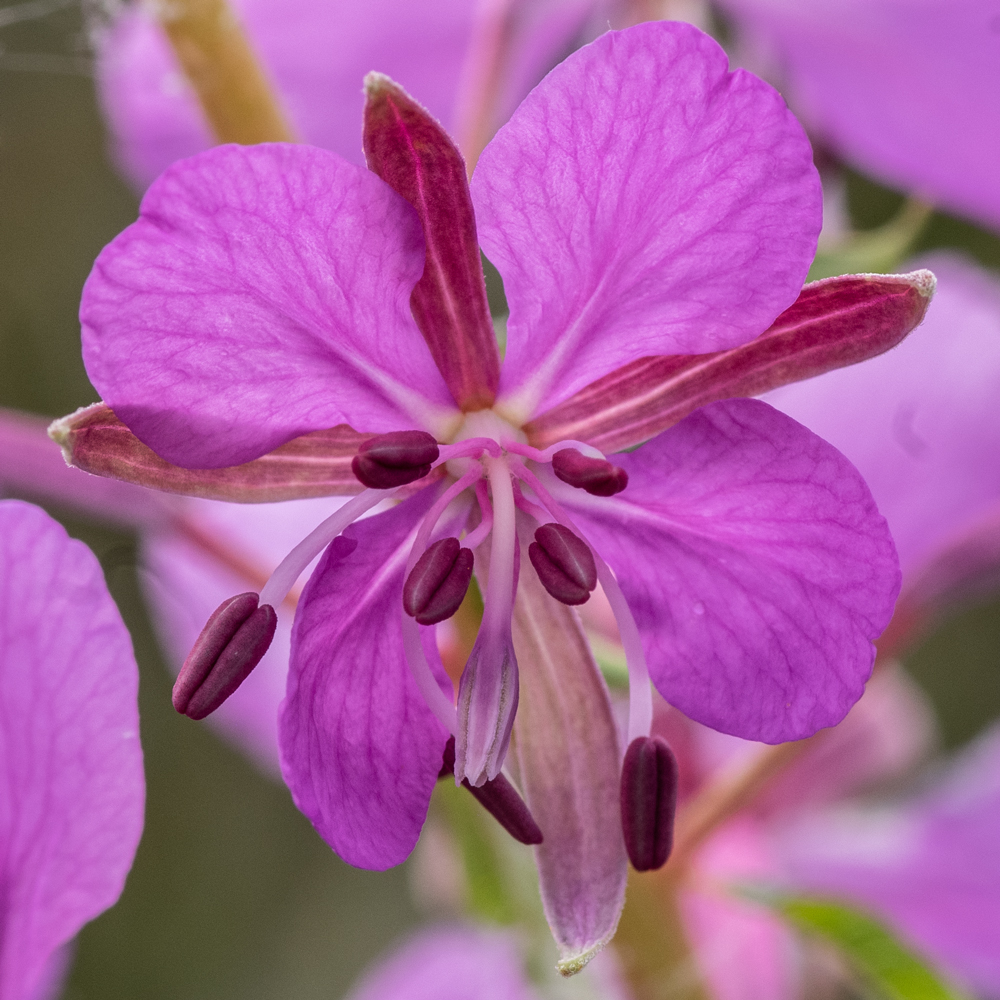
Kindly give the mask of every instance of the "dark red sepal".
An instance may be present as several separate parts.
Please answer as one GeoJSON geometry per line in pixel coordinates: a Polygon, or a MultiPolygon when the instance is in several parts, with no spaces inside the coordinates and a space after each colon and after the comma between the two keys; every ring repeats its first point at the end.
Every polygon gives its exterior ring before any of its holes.
{"type": "Polygon", "coordinates": [[[575,449],[567,448],[556,452],[552,459],[552,467],[556,477],[570,485],[584,490],[592,495],[606,497],[614,495],[625,489],[628,483],[628,475],[626,471],[605,460],[585,456],[575,449]]]}
{"type": "Polygon", "coordinates": [[[500,359],[488,305],[473,208],[463,157],[439,123],[399,86],[383,74],[370,73],[365,81],[366,103],[364,113],[363,143],[367,166],[413,206],[421,219],[426,245],[425,269],[411,296],[411,309],[415,320],[448,387],[461,410],[469,412],[492,406],[499,386],[500,359]]]}
{"type": "Polygon", "coordinates": [[[636,737],[629,746],[623,764],[620,790],[623,833],[629,860],[637,871],[657,870],[668,860],[673,844],[673,831],[677,797],[678,773],[676,758],[667,743],[659,737],[636,737]]]}
{"type": "Polygon", "coordinates": [[[429,474],[432,464],[439,456],[438,444],[430,433],[416,430],[385,433],[364,442],[358,447],[358,453],[352,462],[352,470],[357,479],[365,486],[377,489],[392,489],[418,480],[429,474]]]}
{"type": "Polygon", "coordinates": [[[569,529],[559,523],[550,523],[541,526],[535,533],[535,540],[529,547],[529,558],[540,580],[548,593],[557,600],[568,605],[577,605],[585,603],[596,586],[597,578],[595,561],[589,546],[569,529]]]}
{"type": "Polygon", "coordinates": [[[462,548],[457,538],[449,537],[434,543],[424,552],[406,579],[403,591],[404,610],[420,624],[431,625],[449,618],[456,613],[464,598],[471,580],[474,564],[474,555],[470,549],[462,548]]]}
{"type": "MultiPolygon", "coordinates": [[[[462,782],[462,786],[470,791],[477,800],[515,840],[527,845],[535,845],[543,843],[543,834],[520,795],[502,773],[478,787],[471,786],[467,779],[462,782]]],[[[455,758],[455,739],[453,735],[448,740],[444,749],[442,764],[439,774],[440,779],[454,774],[455,758]]]]}
{"type": "Polygon", "coordinates": [[[228,599],[215,611],[200,634],[180,671],[172,693],[172,703],[176,710],[192,719],[199,720],[214,712],[242,683],[265,654],[273,639],[277,622],[276,612],[270,605],[258,606],[258,594],[250,592],[228,599]]]}

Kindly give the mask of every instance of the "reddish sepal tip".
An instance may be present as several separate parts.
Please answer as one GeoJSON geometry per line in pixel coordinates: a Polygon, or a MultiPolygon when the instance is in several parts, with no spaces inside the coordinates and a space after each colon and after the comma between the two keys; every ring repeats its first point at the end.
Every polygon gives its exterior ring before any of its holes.
{"type": "Polygon", "coordinates": [[[404,610],[420,624],[431,625],[449,618],[456,613],[464,598],[471,580],[474,563],[474,555],[470,549],[461,547],[457,538],[449,537],[434,543],[424,552],[406,579],[403,591],[404,610]]]}
{"type": "Polygon", "coordinates": [[[216,710],[238,688],[261,659],[272,642],[277,622],[276,612],[270,605],[258,606],[258,594],[249,592],[227,600],[213,613],[184,663],[173,689],[172,702],[177,711],[195,720],[201,720],[216,710]]]}
{"type": "Polygon", "coordinates": [[[623,833],[629,860],[637,871],[659,870],[668,860],[673,844],[673,832],[678,786],[678,769],[675,756],[664,739],[653,737],[638,737],[629,745],[623,764],[620,790],[623,833]]]}
{"type": "MultiPolygon", "coordinates": [[[[462,786],[471,792],[476,799],[500,824],[518,842],[528,845],[535,845],[543,843],[543,833],[515,787],[501,774],[496,778],[477,787],[472,786],[467,780],[463,780],[462,786]]],[[[455,758],[455,736],[450,736],[445,746],[439,779],[454,774],[455,758]]]]}
{"type": "Polygon", "coordinates": [[[597,578],[595,561],[588,545],[565,526],[555,523],[550,523],[540,527],[535,534],[535,540],[529,547],[529,558],[542,584],[551,596],[567,605],[577,605],[585,603],[596,586],[597,578]]]}
{"type": "Polygon", "coordinates": [[[437,441],[427,432],[414,430],[393,432],[369,439],[361,444],[355,457],[352,461],[352,472],[363,485],[377,489],[392,489],[425,477],[431,470],[431,465],[440,456],[437,441]]]}
{"type": "Polygon", "coordinates": [[[557,478],[571,486],[583,489],[592,495],[606,497],[612,496],[624,490],[628,484],[628,475],[626,471],[605,460],[585,456],[575,449],[565,448],[555,453],[552,458],[552,467],[557,478]]]}

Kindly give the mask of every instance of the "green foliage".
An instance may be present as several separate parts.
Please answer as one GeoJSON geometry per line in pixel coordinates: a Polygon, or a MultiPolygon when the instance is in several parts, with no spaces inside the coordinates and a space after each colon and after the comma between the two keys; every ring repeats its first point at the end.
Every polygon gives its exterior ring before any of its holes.
{"type": "Polygon", "coordinates": [[[822,939],[836,947],[879,996],[891,1000],[967,1000],[966,995],[957,991],[946,983],[921,956],[899,941],[889,929],[869,915],[839,902],[823,899],[789,895],[745,888],[743,894],[781,914],[803,932],[822,939]]]}

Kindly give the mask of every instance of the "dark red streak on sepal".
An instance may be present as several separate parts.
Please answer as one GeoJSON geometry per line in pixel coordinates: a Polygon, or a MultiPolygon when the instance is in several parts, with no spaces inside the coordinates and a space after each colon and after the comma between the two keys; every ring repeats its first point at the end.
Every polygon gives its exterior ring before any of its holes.
{"type": "Polygon", "coordinates": [[[500,361],[485,288],[473,208],[463,158],[454,143],[433,117],[389,78],[373,72],[366,79],[363,142],[367,166],[413,206],[420,216],[426,242],[425,269],[411,296],[411,310],[434,359],[459,407],[466,413],[492,406],[499,385],[500,361]]]}
{"type": "Polygon", "coordinates": [[[806,284],[796,302],[783,312],[766,332],[741,347],[711,354],[664,356],[639,359],[598,380],[524,426],[531,445],[542,449],[564,439],[584,440],[607,454],[633,447],[672,426],[699,407],[718,400],[759,395],[774,388],[875,357],[901,342],[922,320],[934,290],[934,277],[928,270],[905,275],[846,275],[806,284]]]}

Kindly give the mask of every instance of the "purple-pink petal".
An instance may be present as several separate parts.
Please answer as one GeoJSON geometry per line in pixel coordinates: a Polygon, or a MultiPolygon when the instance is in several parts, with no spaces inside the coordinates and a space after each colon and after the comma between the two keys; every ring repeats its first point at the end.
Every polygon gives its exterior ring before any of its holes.
{"type": "Polygon", "coordinates": [[[783,0],[721,0],[740,28],[784,80],[790,101],[816,135],[854,165],[890,183],[960,213],[1000,227],[1000,187],[996,182],[996,165],[1000,157],[1000,76],[997,71],[1000,32],[995,5],[978,0],[816,0],[794,4],[783,0]]]}
{"type": "Polygon", "coordinates": [[[420,425],[453,403],[409,312],[409,295],[423,268],[423,239],[415,211],[376,177],[328,152],[302,146],[271,144],[252,147],[222,146],[174,165],[153,184],[142,202],[140,218],[102,251],[84,288],[81,309],[84,358],[90,378],[119,418],[160,456],[180,466],[208,468],[235,465],[256,458],[300,434],[345,423],[375,433],[420,425]]]}
{"type": "MultiPolygon", "coordinates": [[[[299,139],[335,152],[362,167],[364,162],[359,131],[363,102],[361,82],[372,69],[394,77],[447,125],[455,124],[454,110],[474,23],[475,5],[465,0],[234,0],[234,5],[299,139]]],[[[173,162],[207,148],[214,142],[197,102],[160,27],[147,9],[137,4],[126,9],[98,42],[98,84],[102,105],[113,132],[116,157],[127,175],[142,189],[173,162]]]]}
{"type": "MultiPolygon", "coordinates": [[[[356,866],[381,870],[400,863],[410,854],[423,824],[448,734],[426,705],[405,660],[401,622],[404,569],[418,521],[436,494],[431,487],[392,510],[357,523],[330,545],[304,591],[295,616],[287,696],[278,719],[283,773],[296,804],[340,857],[356,866]]],[[[433,648],[433,631],[427,630],[425,648],[445,691],[450,685],[433,648]]]]}
{"type": "Polygon", "coordinates": [[[3,748],[0,789],[0,995],[6,1000],[35,1000],[46,982],[56,950],[75,935],[81,926],[118,900],[143,827],[144,787],[137,707],[138,674],[129,635],[106,588],[100,566],[91,552],[38,508],[16,501],[0,501],[0,744],[3,748]]]}
{"type": "Polygon", "coordinates": [[[500,932],[461,927],[431,929],[418,934],[366,974],[349,996],[348,1000],[495,1000],[535,1000],[536,994],[530,984],[513,938],[500,932]]]}
{"type": "Polygon", "coordinates": [[[819,183],[806,136],[775,90],[747,72],[729,73],[725,53],[711,38],[683,22],[656,22],[606,34],[566,59],[532,92],[481,155],[472,184],[482,246],[502,275],[511,311],[500,395],[524,417],[553,405],[606,373],[642,356],[716,351],[743,343],[760,334],[797,297],[813,255],[821,217],[819,183]]]}
{"type": "Polygon", "coordinates": [[[818,815],[784,831],[778,841],[784,860],[799,884],[811,891],[831,894],[866,907],[887,921],[912,944],[979,995],[1000,998],[1000,808],[1000,729],[994,727],[961,755],[940,780],[921,797],[897,809],[868,810],[850,809],[818,815]]]}
{"type": "Polygon", "coordinates": [[[651,678],[663,697],[690,717],[729,734],[772,743],[801,738],[840,721],[862,693],[874,659],[874,642],[889,621],[899,587],[899,569],[891,537],[860,474],[830,445],[767,405],[753,400],[731,400],[709,404],[631,454],[615,456],[630,477],[628,489],[611,499],[563,494],[585,534],[617,575],[643,637],[651,678]]]}
{"type": "Polygon", "coordinates": [[[1000,387],[1000,283],[991,275],[960,258],[940,255],[923,261],[938,277],[937,291],[923,324],[898,347],[876,359],[777,390],[766,398],[840,449],[861,471],[891,528],[904,573],[909,579],[951,542],[1000,505],[1000,422],[996,418],[1000,387]]]}

